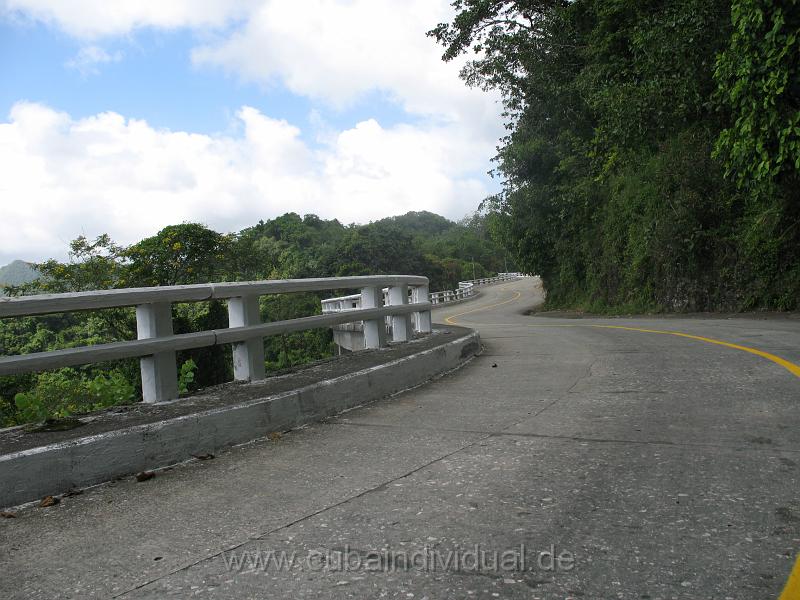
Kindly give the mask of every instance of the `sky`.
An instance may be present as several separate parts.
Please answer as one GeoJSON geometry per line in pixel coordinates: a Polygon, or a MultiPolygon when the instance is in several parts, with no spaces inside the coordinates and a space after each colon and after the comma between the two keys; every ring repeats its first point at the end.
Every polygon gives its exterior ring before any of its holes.
{"type": "Polygon", "coordinates": [[[81,235],[92,238],[106,232],[118,243],[131,244],[171,224],[199,221],[220,232],[232,232],[290,211],[357,224],[410,211],[428,210],[456,220],[475,210],[482,199],[498,190],[498,183],[487,175],[503,128],[498,94],[467,88],[457,75],[464,62],[442,63],[442,49],[424,33],[454,15],[447,0],[0,0],[0,266],[16,259],[32,261],[67,257],[69,241],[81,235]]]}

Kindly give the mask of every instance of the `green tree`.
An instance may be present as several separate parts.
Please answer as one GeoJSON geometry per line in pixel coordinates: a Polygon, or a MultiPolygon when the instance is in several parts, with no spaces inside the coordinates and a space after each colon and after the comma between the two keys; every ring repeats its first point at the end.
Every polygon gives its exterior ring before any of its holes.
{"type": "Polygon", "coordinates": [[[797,174],[800,170],[800,4],[795,0],[735,0],[732,4],[733,33],[727,48],[717,59],[715,77],[719,87],[716,99],[731,115],[731,123],[720,133],[715,152],[724,160],[728,175],[733,176],[740,186],[772,182],[776,180],[790,178],[794,186],[798,186],[797,174]]]}
{"type": "Polygon", "coordinates": [[[229,250],[233,241],[231,237],[216,232],[199,223],[186,223],[166,227],[155,235],[125,249],[122,255],[129,264],[127,283],[131,286],[179,285],[214,281],[225,275],[228,266],[229,250]]]}
{"type": "Polygon", "coordinates": [[[488,231],[516,258],[523,270],[542,275],[551,306],[568,305],[600,310],[697,310],[763,307],[790,308],[797,305],[800,265],[800,223],[796,155],[798,5],[794,2],[736,1],[720,0],[586,0],[542,2],[515,2],[500,0],[456,0],[456,18],[428,32],[445,47],[444,60],[475,52],[462,74],[467,84],[500,89],[504,98],[508,131],[497,157],[503,192],[485,201],[488,231]],[[730,174],[754,182],[759,176],[753,169],[769,172],[770,184],[738,190],[725,179],[723,165],[710,158],[715,145],[730,174]]]}

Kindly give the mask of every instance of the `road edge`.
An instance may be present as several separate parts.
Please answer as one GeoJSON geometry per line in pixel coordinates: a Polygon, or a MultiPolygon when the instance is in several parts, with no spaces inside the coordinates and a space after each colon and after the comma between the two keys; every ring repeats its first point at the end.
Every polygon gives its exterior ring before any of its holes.
{"type": "Polygon", "coordinates": [[[278,432],[321,420],[351,409],[416,387],[464,364],[482,351],[478,331],[470,330],[462,336],[417,353],[374,366],[285,392],[218,408],[14,452],[0,456],[0,507],[12,507],[49,495],[56,495],[74,488],[86,487],[128,475],[184,462],[192,457],[215,452],[278,432]]]}

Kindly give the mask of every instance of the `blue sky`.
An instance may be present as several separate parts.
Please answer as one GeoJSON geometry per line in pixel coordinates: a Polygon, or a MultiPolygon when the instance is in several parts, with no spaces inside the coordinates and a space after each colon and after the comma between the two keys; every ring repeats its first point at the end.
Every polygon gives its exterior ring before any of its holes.
{"type": "Polygon", "coordinates": [[[97,72],[84,72],[68,65],[86,45],[66,34],[37,22],[14,24],[8,21],[0,23],[0,79],[5,83],[0,90],[0,114],[7,115],[13,105],[21,100],[44,103],[80,118],[107,111],[114,111],[130,117],[146,120],[155,127],[211,134],[224,131],[229,127],[232,116],[241,105],[248,105],[301,126],[306,133],[312,126],[308,117],[314,109],[333,127],[342,129],[364,119],[374,118],[386,126],[415,120],[382,92],[376,90],[341,108],[333,108],[298,94],[292,94],[278,81],[266,84],[243,80],[218,68],[194,67],[191,58],[191,51],[199,42],[199,36],[191,30],[163,31],[148,29],[129,37],[111,39],[103,48],[110,56],[119,56],[118,61],[96,66],[97,72]]]}
{"type": "Polygon", "coordinates": [[[123,244],[133,242],[173,222],[199,221],[221,231],[232,231],[291,210],[349,222],[363,222],[412,210],[431,210],[455,219],[469,213],[498,185],[485,175],[502,129],[497,97],[464,87],[457,75],[459,65],[440,62],[440,50],[423,33],[450,14],[447,2],[376,0],[307,0],[306,4],[279,0],[250,0],[237,4],[218,0],[127,3],[122,13],[101,0],[0,0],[0,197],[5,218],[0,223],[0,265],[16,258],[31,260],[66,256],[66,243],[78,235],[95,236],[106,232],[123,244]]]}

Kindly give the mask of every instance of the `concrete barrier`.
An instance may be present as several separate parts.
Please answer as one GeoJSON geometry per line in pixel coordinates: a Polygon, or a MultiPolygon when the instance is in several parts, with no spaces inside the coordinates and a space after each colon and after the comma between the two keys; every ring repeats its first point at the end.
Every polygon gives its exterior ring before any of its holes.
{"type": "MultiPolygon", "coordinates": [[[[391,356],[392,349],[375,351],[374,357],[387,356],[385,361],[277,393],[265,395],[261,389],[269,386],[269,381],[222,387],[215,393],[247,394],[250,398],[235,403],[136,425],[120,427],[92,435],[80,436],[80,429],[70,432],[72,437],[53,443],[30,447],[0,455],[0,507],[6,507],[143,471],[155,469],[185,461],[195,455],[209,453],[332,416],[343,411],[419,385],[464,363],[480,352],[480,340],[477,332],[461,328],[452,328],[423,338],[415,351],[416,341],[398,346],[405,354],[396,359],[391,356]]],[[[148,410],[157,411],[160,405],[148,405],[148,410]]],[[[191,403],[190,398],[180,402],[181,407],[191,403]]]]}

